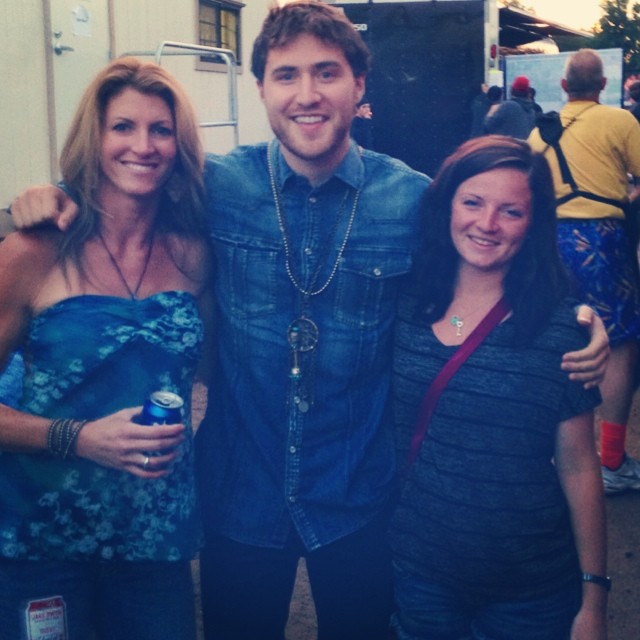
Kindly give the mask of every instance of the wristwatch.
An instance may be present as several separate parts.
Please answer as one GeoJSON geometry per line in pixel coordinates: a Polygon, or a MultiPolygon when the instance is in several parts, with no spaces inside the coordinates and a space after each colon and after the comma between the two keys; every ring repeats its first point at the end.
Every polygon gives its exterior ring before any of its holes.
{"type": "Polygon", "coordinates": [[[603,588],[608,592],[611,589],[612,581],[610,577],[604,577],[597,575],[589,573],[582,573],[582,582],[590,582],[595,584],[603,588]]]}

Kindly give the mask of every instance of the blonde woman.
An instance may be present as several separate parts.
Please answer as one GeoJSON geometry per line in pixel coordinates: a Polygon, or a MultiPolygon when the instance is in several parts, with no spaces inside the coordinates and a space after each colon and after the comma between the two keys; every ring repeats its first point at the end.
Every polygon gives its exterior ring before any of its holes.
{"type": "Polygon", "coordinates": [[[157,65],[123,57],[109,64],[87,88],[74,118],[61,158],[62,178],[81,206],[79,215],[66,233],[44,229],[10,235],[0,247],[0,360],[4,362],[15,348],[23,348],[27,365],[19,409],[0,406],[0,617],[6,637],[21,638],[47,633],[70,640],[84,640],[94,634],[99,638],[195,638],[190,562],[200,543],[189,410],[192,384],[209,333],[211,298],[209,279],[212,270],[204,231],[201,181],[203,157],[193,110],[178,82],[157,65]],[[178,394],[185,402],[180,424],[142,427],[134,421],[146,396],[160,388],[178,394]]]}

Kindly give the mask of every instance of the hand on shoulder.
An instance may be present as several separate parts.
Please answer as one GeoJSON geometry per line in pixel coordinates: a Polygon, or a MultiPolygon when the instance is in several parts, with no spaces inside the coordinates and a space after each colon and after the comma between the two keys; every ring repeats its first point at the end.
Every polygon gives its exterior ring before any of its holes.
{"type": "Polygon", "coordinates": [[[15,198],[11,205],[12,217],[17,228],[30,228],[48,222],[52,223],[62,230],[67,229],[78,213],[77,204],[61,189],[52,185],[36,185],[29,188],[15,198]]]}

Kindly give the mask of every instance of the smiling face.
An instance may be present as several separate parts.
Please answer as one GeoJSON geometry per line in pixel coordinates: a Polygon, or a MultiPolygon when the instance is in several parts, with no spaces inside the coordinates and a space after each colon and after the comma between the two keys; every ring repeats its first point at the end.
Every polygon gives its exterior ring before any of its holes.
{"type": "Polygon", "coordinates": [[[453,243],[460,257],[460,268],[494,272],[498,270],[504,275],[524,242],[531,219],[531,191],[527,174],[520,170],[509,168],[498,168],[476,175],[461,183],[457,189],[452,200],[450,230],[453,243]]]}
{"type": "Polygon", "coordinates": [[[272,48],[268,53],[263,81],[258,84],[272,129],[281,143],[284,156],[292,169],[314,181],[319,177],[325,178],[329,176],[345,156],[349,148],[350,128],[357,104],[363,95],[365,84],[364,77],[355,77],[342,50],[325,44],[314,36],[303,33],[284,47],[272,48]]]}
{"type": "Polygon", "coordinates": [[[101,139],[100,165],[101,169],[100,200],[104,204],[106,198],[115,196],[139,199],[157,197],[174,168],[177,151],[174,119],[169,105],[160,96],[141,93],[131,88],[126,88],[108,101],[104,116],[101,139]]]}

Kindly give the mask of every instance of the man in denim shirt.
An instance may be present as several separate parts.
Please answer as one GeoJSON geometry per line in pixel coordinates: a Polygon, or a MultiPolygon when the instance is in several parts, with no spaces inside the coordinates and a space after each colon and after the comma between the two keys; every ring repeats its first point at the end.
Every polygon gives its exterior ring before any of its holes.
{"type": "MultiPolygon", "coordinates": [[[[390,375],[391,339],[399,282],[409,271],[420,240],[418,204],[429,180],[397,160],[359,148],[349,138],[351,120],[364,91],[370,56],[358,33],[338,10],[312,0],[272,9],[255,44],[252,66],[276,138],[271,144],[242,147],[224,157],[208,157],[205,176],[217,263],[216,283],[218,344],[207,415],[196,437],[206,536],[201,559],[202,596],[206,638],[213,640],[282,640],[299,558],[305,556],[317,613],[319,639],[371,640],[386,638],[392,600],[390,560],[386,537],[387,511],[394,485],[395,459],[387,402],[390,375]]],[[[607,350],[602,328],[583,368],[603,368],[592,357],[607,350]]]]}
{"type": "Polygon", "coordinates": [[[282,639],[299,557],[305,555],[317,612],[320,638],[386,638],[391,596],[385,517],[395,474],[392,434],[386,419],[390,364],[390,343],[399,279],[410,270],[419,235],[418,204],[429,179],[396,160],[360,148],[348,137],[356,106],[364,92],[369,53],[351,24],[337,10],[317,2],[287,5],[270,13],[255,44],[252,66],[276,139],[273,143],[241,148],[224,157],[207,159],[206,188],[211,197],[211,228],[217,259],[218,351],[207,416],[197,438],[207,540],[200,562],[207,638],[282,639]]]}

